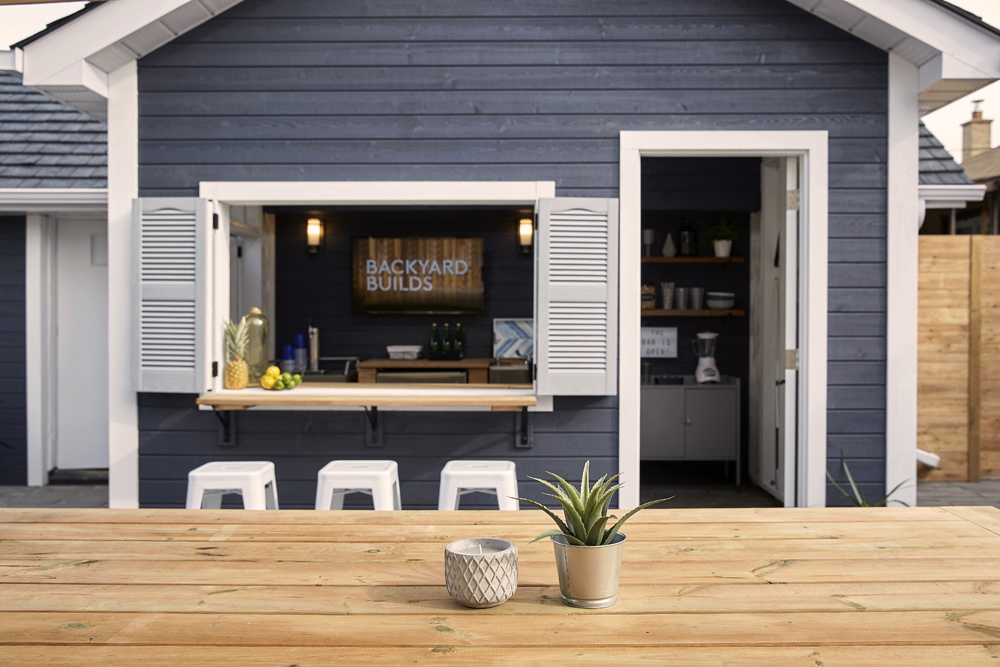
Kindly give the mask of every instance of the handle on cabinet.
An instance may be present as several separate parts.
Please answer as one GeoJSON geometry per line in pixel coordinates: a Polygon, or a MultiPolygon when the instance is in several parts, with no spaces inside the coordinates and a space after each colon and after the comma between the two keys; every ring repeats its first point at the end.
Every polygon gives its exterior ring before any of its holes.
{"type": "Polygon", "coordinates": [[[690,419],[688,418],[685,419],[685,424],[687,425],[691,425],[692,423],[690,419]]]}

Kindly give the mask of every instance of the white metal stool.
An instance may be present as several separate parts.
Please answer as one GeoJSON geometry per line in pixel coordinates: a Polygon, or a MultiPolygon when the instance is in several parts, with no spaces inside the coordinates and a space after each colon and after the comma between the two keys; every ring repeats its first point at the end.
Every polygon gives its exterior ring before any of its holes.
{"type": "Polygon", "coordinates": [[[220,461],[205,464],[189,472],[186,509],[219,509],[224,495],[234,493],[241,495],[243,499],[244,509],[251,510],[278,509],[278,500],[274,467],[273,463],[264,461],[246,462],[234,462],[220,461]]]}
{"type": "Polygon", "coordinates": [[[342,510],[345,495],[356,492],[371,495],[375,510],[401,510],[400,488],[397,463],[393,461],[360,461],[341,460],[330,462],[319,471],[318,478],[315,510],[342,510]]]}
{"type": "Polygon", "coordinates": [[[458,510],[460,496],[475,492],[482,492],[497,495],[499,510],[519,510],[519,502],[515,499],[518,494],[515,465],[512,461],[490,461],[457,460],[448,462],[441,473],[438,510],[458,510]]]}

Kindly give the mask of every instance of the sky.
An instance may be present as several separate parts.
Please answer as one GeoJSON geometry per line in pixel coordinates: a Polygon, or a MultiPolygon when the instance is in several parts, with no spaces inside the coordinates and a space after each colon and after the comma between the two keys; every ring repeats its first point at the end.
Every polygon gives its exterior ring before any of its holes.
{"type": "MultiPolygon", "coordinates": [[[[925,123],[957,160],[961,162],[962,138],[961,124],[970,119],[973,106],[970,100],[983,99],[984,118],[1000,120],[1000,81],[922,118],[925,123]]],[[[0,44],[2,48],[42,30],[46,24],[78,10],[84,6],[85,2],[56,2],[34,5],[0,6],[0,44]]],[[[980,16],[992,25],[1000,27],[1000,0],[949,0],[954,4],[980,16]]],[[[1000,121],[993,125],[991,146],[1000,145],[1000,121]]]]}

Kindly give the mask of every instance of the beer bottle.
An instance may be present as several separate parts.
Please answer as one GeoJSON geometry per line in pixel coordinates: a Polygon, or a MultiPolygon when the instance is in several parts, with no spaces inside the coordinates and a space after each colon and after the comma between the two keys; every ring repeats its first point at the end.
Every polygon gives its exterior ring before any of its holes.
{"type": "Polygon", "coordinates": [[[457,354],[458,359],[460,360],[465,358],[466,344],[466,336],[465,331],[462,327],[461,323],[457,323],[456,328],[454,344],[454,349],[457,354]]]}
{"type": "Polygon", "coordinates": [[[429,343],[429,353],[428,358],[433,360],[442,358],[443,348],[443,343],[441,334],[436,323],[432,324],[432,330],[429,343]]]}

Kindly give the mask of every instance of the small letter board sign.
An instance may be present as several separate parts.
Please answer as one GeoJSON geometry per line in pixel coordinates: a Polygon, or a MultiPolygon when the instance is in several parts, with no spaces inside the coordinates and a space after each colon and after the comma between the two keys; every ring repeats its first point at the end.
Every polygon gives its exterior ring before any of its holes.
{"type": "Polygon", "coordinates": [[[647,358],[677,358],[678,354],[677,342],[678,338],[678,331],[676,327],[661,328],[641,327],[641,357],[647,358]]]}

